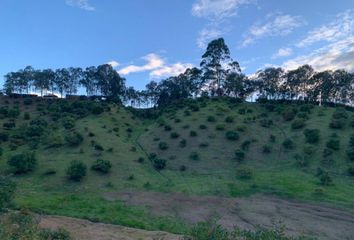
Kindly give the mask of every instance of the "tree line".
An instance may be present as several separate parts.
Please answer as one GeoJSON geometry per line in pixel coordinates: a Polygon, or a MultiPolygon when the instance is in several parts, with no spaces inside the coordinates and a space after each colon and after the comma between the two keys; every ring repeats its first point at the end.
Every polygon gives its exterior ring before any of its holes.
{"type": "Polygon", "coordinates": [[[53,93],[58,93],[62,96],[76,94],[80,88],[84,88],[88,96],[97,95],[106,97],[136,107],[143,107],[162,106],[181,99],[194,98],[202,96],[224,96],[242,99],[251,98],[261,98],[273,100],[300,100],[312,102],[328,102],[346,104],[351,104],[354,99],[354,74],[341,70],[316,72],[310,65],[303,65],[294,70],[287,71],[281,68],[272,67],[261,70],[249,77],[242,73],[239,63],[231,57],[230,51],[223,38],[219,38],[210,42],[201,60],[200,67],[190,68],[180,75],[167,78],[159,82],[152,81],[147,84],[144,90],[137,90],[132,87],[126,87],[124,78],[119,75],[110,65],[106,64],[95,67],[89,67],[85,69],[75,68],[36,70],[29,66],[22,70],[6,74],[4,87],[7,93],[30,93],[33,89],[42,93],[47,90],[53,93]]]}

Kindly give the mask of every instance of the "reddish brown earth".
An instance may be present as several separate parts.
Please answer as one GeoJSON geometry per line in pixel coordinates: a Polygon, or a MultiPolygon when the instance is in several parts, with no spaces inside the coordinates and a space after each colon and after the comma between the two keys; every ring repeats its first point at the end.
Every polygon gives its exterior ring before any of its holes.
{"type": "Polygon", "coordinates": [[[104,197],[108,200],[113,201],[117,200],[124,201],[127,205],[136,206],[146,206],[155,215],[176,217],[192,224],[215,217],[219,218],[219,223],[225,227],[230,229],[236,226],[245,229],[253,230],[258,226],[270,228],[279,222],[286,226],[286,232],[291,235],[297,236],[302,234],[319,237],[321,239],[354,239],[354,213],[329,207],[286,200],[274,197],[258,195],[246,198],[229,198],[201,196],[189,196],[179,193],[134,192],[107,193],[104,197]]]}
{"type": "Polygon", "coordinates": [[[154,232],[130,228],[114,225],[109,224],[95,223],[85,220],[78,219],[66,217],[52,216],[40,216],[40,222],[39,227],[47,229],[55,230],[59,228],[63,228],[71,233],[71,234],[75,240],[180,240],[183,238],[181,236],[159,231],[154,232]]]}

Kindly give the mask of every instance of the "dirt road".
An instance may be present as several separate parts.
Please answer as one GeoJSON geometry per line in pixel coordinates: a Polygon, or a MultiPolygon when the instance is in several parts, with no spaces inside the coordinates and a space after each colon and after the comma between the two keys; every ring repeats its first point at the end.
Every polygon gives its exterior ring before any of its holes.
{"type": "Polygon", "coordinates": [[[135,192],[122,192],[118,193],[108,193],[104,195],[107,200],[120,200],[126,202],[127,205],[138,206],[146,205],[153,214],[160,216],[171,216],[180,218],[189,223],[195,223],[209,219],[215,216],[219,217],[219,223],[227,228],[232,228],[236,226],[246,229],[253,230],[256,226],[273,227],[275,223],[281,221],[286,227],[286,233],[296,236],[302,234],[319,237],[319,239],[338,239],[342,240],[349,239],[354,239],[354,213],[328,207],[286,200],[274,197],[264,196],[254,196],[246,198],[232,198],[189,196],[183,194],[177,193],[135,192]]]}
{"type": "Polygon", "coordinates": [[[64,228],[71,233],[75,240],[178,240],[182,239],[182,237],[168,233],[158,231],[154,232],[130,228],[114,225],[98,223],[95,223],[85,220],[78,219],[66,217],[52,216],[41,216],[39,225],[41,228],[52,229],[64,228]]]}

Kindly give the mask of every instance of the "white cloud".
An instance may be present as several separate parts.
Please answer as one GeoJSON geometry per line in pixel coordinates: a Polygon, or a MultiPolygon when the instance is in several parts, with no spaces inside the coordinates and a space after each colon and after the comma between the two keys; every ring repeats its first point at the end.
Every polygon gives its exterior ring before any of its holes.
{"type": "Polygon", "coordinates": [[[254,42],[259,39],[266,37],[273,36],[284,36],[289,34],[293,32],[297,28],[304,24],[303,18],[299,16],[283,15],[276,15],[274,16],[268,16],[268,20],[266,23],[253,25],[247,33],[246,32],[245,38],[242,43],[243,48],[244,47],[254,42]]]}
{"type": "Polygon", "coordinates": [[[194,16],[207,18],[211,19],[215,21],[219,21],[232,16],[236,15],[237,11],[237,10],[241,5],[248,4],[254,1],[250,0],[198,0],[193,4],[192,9],[192,13],[194,16]]]}
{"type": "Polygon", "coordinates": [[[291,48],[280,48],[277,53],[275,53],[272,57],[272,59],[282,58],[283,57],[287,57],[291,55],[292,55],[293,51],[291,48]]]}
{"type": "Polygon", "coordinates": [[[77,7],[87,11],[94,11],[96,10],[95,7],[94,7],[90,4],[88,0],[66,0],[66,4],[73,7],[77,7]]]}
{"type": "Polygon", "coordinates": [[[352,36],[354,32],[354,10],[348,10],[344,12],[337,15],[334,21],[313,30],[308,33],[308,36],[296,45],[298,47],[304,47],[309,46],[315,43],[323,41],[328,42],[334,42],[345,37],[352,36]]]}
{"type": "Polygon", "coordinates": [[[354,71],[354,36],[349,37],[329,44],[323,47],[316,50],[312,53],[307,55],[300,56],[285,62],[283,65],[284,68],[288,70],[294,69],[302,65],[307,64],[311,65],[318,71],[344,69],[348,71],[354,71]]]}
{"type": "Polygon", "coordinates": [[[159,68],[150,72],[150,76],[153,77],[158,78],[172,76],[176,76],[184,72],[185,72],[186,69],[191,68],[194,66],[191,64],[184,64],[179,62],[177,63],[159,68]]]}
{"type": "Polygon", "coordinates": [[[157,78],[180,75],[179,74],[184,72],[187,68],[189,68],[193,67],[193,65],[188,63],[180,63],[180,62],[173,64],[167,64],[164,59],[163,59],[158,55],[154,53],[151,53],[142,58],[146,61],[146,64],[138,66],[139,65],[130,65],[119,70],[118,73],[122,75],[128,75],[132,73],[143,72],[149,71],[150,73],[149,72],[150,77],[157,78]]]}
{"type": "Polygon", "coordinates": [[[221,30],[213,28],[214,29],[210,29],[204,28],[203,30],[199,32],[199,35],[197,40],[197,44],[199,48],[205,49],[208,43],[209,42],[214,39],[218,38],[218,37],[222,36],[223,32],[221,30]]]}
{"type": "Polygon", "coordinates": [[[112,61],[106,63],[112,66],[114,68],[119,67],[117,66],[121,66],[119,65],[121,64],[116,61],[112,60],[112,61]]]}
{"type": "Polygon", "coordinates": [[[134,65],[130,65],[118,71],[119,73],[123,75],[127,75],[131,73],[141,72],[146,71],[153,70],[161,67],[164,66],[165,62],[161,57],[156,54],[152,53],[150,54],[149,54],[142,58],[147,62],[145,65],[140,66],[134,65]]]}

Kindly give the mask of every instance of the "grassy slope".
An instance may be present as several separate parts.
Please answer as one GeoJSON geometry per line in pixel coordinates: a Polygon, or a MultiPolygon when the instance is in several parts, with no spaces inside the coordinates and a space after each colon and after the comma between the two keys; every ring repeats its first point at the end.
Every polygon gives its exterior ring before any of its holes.
{"type": "MultiPolygon", "coordinates": [[[[350,207],[354,206],[354,180],[344,173],[350,164],[347,160],[345,154],[352,129],[349,125],[343,130],[332,130],[328,127],[334,109],[313,108],[305,127],[321,129],[321,141],[313,147],[317,150],[310,160],[310,166],[299,169],[293,156],[297,153],[301,154],[304,146],[303,130],[291,130],[291,122],[285,122],[278,112],[267,112],[264,107],[258,104],[230,104],[225,101],[209,101],[201,105],[200,110],[185,117],[185,109],[172,110],[163,114],[157,122],[136,118],[129,112],[123,108],[112,107],[110,111],[98,116],[91,115],[77,121],[75,129],[84,135],[85,141],[77,148],[66,146],[55,149],[46,149],[46,139],[35,152],[39,161],[37,168],[33,173],[14,177],[18,183],[16,202],[20,207],[26,207],[48,213],[78,217],[142,228],[166,230],[173,232],[183,232],[186,228],[179,220],[151,217],[145,208],[129,208],[118,202],[108,202],[101,197],[103,193],[127,189],[184,192],[188,194],[234,196],[245,196],[257,192],[272,193],[304,200],[325,202],[350,207]],[[89,170],[87,175],[81,183],[72,183],[65,178],[65,170],[71,160],[80,159],[90,166],[98,157],[110,160],[114,164],[110,175],[101,175],[89,170]],[[326,142],[333,133],[336,133],[341,141],[341,150],[334,153],[334,166],[322,166],[322,152],[326,142]],[[315,195],[314,190],[320,187],[318,178],[314,175],[319,166],[331,172],[335,184],[324,188],[324,195],[315,195]],[[143,163],[137,163],[138,158],[153,152],[158,153],[159,157],[168,159],[167,169],[159,173],[155,171],[148,160],[143,163]],[[234,152],[246,140],[253,140],[242,164],[234,160],[234,152]],[[236,175],[237,169],[246,166],[254,169],[254,177],[249,180],[240,180],[236,175]],[[228,130],[236,130],[241,126],[245,126],[245,132],[240,132],[240,139],[234,142],[227,140],[224,133],[228,130]],[[269,128],[261,127],[259,123],[261,113],[266,113],[275,124],[269,128]],[[285,150],[281,144],[285,138],[292,138],[297,147],[292,150],[285,150]],[[106,150],[102,153],[95,151],[90,144],[91,139],[99,142],[106,150]],[[157,149],[160,141],[168,142],[169,149],[164,151],[157,149]],[[189,160],[190,152],[199,152],[200,160],[189,160]],[[272,153],[263,154],[262,149],[265,144],[272,146],[272,153]],[[181,136],[177,139],[170,139],[170,132],[178,132],[181,136]],[[179,147],[179,142],[183,137],[188,142],[185,148],[179,147]],[[43,175],[49,169],[55,169],[57,174],[49,176],[43,175]],[[225,130],[221,131],[214,129],[217,124],[225,124],[225,130]],[[234,116],[234,123],[228,123],[224,121],[227,116],[234,116]],[[215,123],[206,122],[209,115],[217,118],[215,123]],[[269,138],[270,134],[276,135],[276,143],[270,143],[269,138]],[[199,135],[193,138],[188,135],[191,130],[195,130],[199,135]],[[172,127],[172,131],[165,131],[161,122],[172,127]],[[251,113],[239,114],[241,108],[250,109],[251,113]],[[185,165],[188,169],[184,172],[179,171],[180,165],[185,165]],[[206,130],[198,129],[201,124],[208,125],[206,130]],[[200,148],[200,143],[209,143],[208,147],[200,148]],[[92,132],[96,135],[90,139],[88,132],[92,132]],[[128,127],[134,130],[130,135],[127,131],[128,127]],[[113,147],[113,152],[106,151],[113,147]],[[128,178],[134,174],[133,180],[128,178]]],[[[4,153],[0,162],[0,169],[5,172],[8,168],[6,161],[9,156],[28,148],[25,144],[12,152],[6,143],[2,145],[4,153]]],[[[24,123],[23,112],[30,112],[32,120],[38,113],[35,106],[23,106],[19,99],[21,115],[16,122],[17,127],[24,123]]],[[[49,131],[65,134],[60,122],[50,122],[49,131]]],[[[9,106],[19,105],[11,100],[9,106]]],[[[6,105],[3,98],[0,105],[6,105]]]]}

